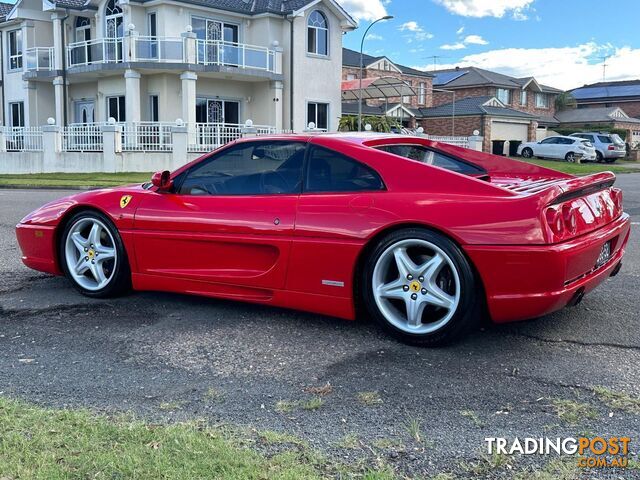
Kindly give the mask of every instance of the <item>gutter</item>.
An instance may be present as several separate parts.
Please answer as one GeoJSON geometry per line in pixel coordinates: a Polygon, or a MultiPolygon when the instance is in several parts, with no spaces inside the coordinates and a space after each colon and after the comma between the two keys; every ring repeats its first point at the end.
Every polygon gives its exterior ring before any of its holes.
{"type": "Polygon", "coordinates": [[[65,22],[69,16],[69,12],[67,8],[65,11],[66,16],[61,19],[61,36],[62,64],[63,96],[63,125],[65,128],[68,124],[68,103],[67,80],[66,50],[66,29],[65,22]]]}
{"type": "MultiPolygon", "coordinates": [[[[4,83],[5,77],[4,59],[2,59],[0,63],[0,84],[2,107],[2,124],[6,126],[6,119],[5,96],[5,87],[4,83]]],[[[0,52],[4,52],[3,41],[3,36],[1,31],[0,33],[0,52]]]]}
{"type": "Polygon", "coordinates": [[[290,24],[290,57],[289,61],[290,65],[289,88],[290,101],[289,110],[289,128],[292,132],[294,129],[294,80],[293,82],[294,74],[294,25],[295,17],[288,18],[290,17],[286,14],[284,17],[290,24]]]}

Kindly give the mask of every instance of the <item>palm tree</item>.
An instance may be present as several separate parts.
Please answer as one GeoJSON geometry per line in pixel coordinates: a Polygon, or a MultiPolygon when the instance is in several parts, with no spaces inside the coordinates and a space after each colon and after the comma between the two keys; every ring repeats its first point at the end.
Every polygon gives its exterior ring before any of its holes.
{"type": "Polygon", "coordinates": [[[557,111],[561,111],[576,108],[577,104],[576,100],[571,93],[567,92],[563,92],[557,96],[555,102],[555,106],[557,111]]]}

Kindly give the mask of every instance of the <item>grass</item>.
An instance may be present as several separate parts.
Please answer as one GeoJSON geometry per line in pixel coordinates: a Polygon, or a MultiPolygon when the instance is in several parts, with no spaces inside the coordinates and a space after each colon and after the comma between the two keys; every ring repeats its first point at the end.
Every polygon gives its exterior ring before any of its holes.
{"type": "Polygon", "coordinates": [[[309,410],[314,411],[320,408],[324,403],[324,402],[321,398],[317,397],[308,400],[301,403],[300,402],[300,407],[305,410],[309,410]]]}
{"type": "Polygon", "coordinates": [[[151,178],[151,173],[125,172],[118,173],[54,173],[32,174],[0,174],[0,186],[3,185],[31,187],[102,187],[116,186],[126,184],[148,182],[151,178]]]}
{"type": "Polygon", "coordinates": [[[490,455],[486,454],[482,454],[478,462],[464,463],[460,464],[461,468],[474,476],[474,478],[484,478],[489,477],[489,474],[498,470],[505,468],[509,468],[514,461],[514,457],[500,453],[495,452],[490,455]]]}
{"type": "Polygon", "coordinates": [[[359,392],[357,396],[360,403],[364,405],[369,406],[377,405],[383,403],[383,402],[378,392],[374,391],[368,392],[359,392]]]}
{"type": "MultiPolygon", "coordinates": [[[[20,478],[57,480],[71,478],[109,479],[114,478],[151,478],[174,479],[196,478],[257,479],[278,478],[285,479],[324,478],[323,467],[307,460],[302,453],[286,451],[268,458],[256,452],[234,445],[217,430],[196,424],[151,425],[135,420],[113,419],[83,411],[45,409],[10,400],[0,398],[0,474],[4,478],[20,478]]],[[[270,441],[290,441],[292,438],[266,434],[270,441]]],[[[371,472],[371,478],[377,478],[375,472],[371,472]]]]}
{"type": "Polygon", "coordinates": [[[571,425],[575,425],[586,419],[596,419],[598,415],[595,408],[588,404],[576,402],[571,400],[561,399],[553,399],[552,405],[558,417],[565,422],[571,425]]]}
{"type": "Polygon", "coordinates": [[[422,442],[421,426],[421,422],[416,418],[409,418],[406,423],[405,427],[410,436],[418,443],[422,442]]]}
{"type": "Polygon", "coordinates": [[[464,417],[467,418],[478,427],[482,427],[485,425],[484,424],[479,417],[474,411],[470,410],[463,410],[459,413],[464,417]]]}
{"type": "MultiPolygon", "coordinates": [[[[584,175],[606,171],[611,171],[614,173],[640,173],[640,169],[627,166],[621,163],[611,164],[604,164],[589,162],[579,164],[558,160],[525,159],[521,157],[511,157],[515,160],[523,161],[544,167],[575,175],[584,175]]],[[[633,162],[624,162],[628,164],[633,162]]],[[[634,161],[633,163],[637,165],[634,161]]]]}
{"type": "Polygon", "coordinates": [[[640,414],[640,398],[633,397],[623,392],[615,392],[601,386],[599,387],[594,387],[593,390],[600,400],[607,405],[612,408],[635,414],[640,414]]]}

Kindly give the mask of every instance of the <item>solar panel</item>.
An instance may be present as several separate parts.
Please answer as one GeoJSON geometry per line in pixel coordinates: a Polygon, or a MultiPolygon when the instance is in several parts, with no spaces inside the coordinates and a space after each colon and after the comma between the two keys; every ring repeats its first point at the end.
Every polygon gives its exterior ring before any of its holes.
{"type": "Polygon", "coordinates": [[[469,72],[467,71],[453,71],[449,72],[444,72],[436,73],[433,81],[433,85],[445,85],[469,72]]]}
{"type": "Polygon", "coordinates": [[[580,88],[573,91],[572,95],[577,99],[599,98],[612,97],[640,96],[640,84],[636,85],[625,85],[601,87],[592,87],[580,88]]]}

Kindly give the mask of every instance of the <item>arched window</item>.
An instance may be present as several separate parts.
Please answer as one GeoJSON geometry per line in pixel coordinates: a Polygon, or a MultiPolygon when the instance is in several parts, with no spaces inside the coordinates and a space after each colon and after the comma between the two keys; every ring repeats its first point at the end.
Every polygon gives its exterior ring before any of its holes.
{"type": "Polygon", "coordinates": [[[120,6],[116,4],[115,0],[109,0],[105,6],[105,33],[107,38],[120,38],[124,35],[123,16],[123,12],[120,6]]]}
{"type": "Polygon", "coordinates": [[[90,25],[91,23],[89,18],[85,17],[77,17],[75,23],[75,42],[88,41],[91,39],[90,30],[90,25]]]}
{"type": "Polygon", "coordinates": [[[324,14],[318,10],[314,10],[309,16],[307,26],[308,45],[307,48],[308,53],[320,55],[328,55],[328,23],[324,14]]]}
{"type": "Polygon", "coordinates": [[[109,0],[106,5],[105,8],[105,15],[107,16],[121,14],[123,13],[121,7],[118,5],[116,5],[115,0],[109,0]]]}

